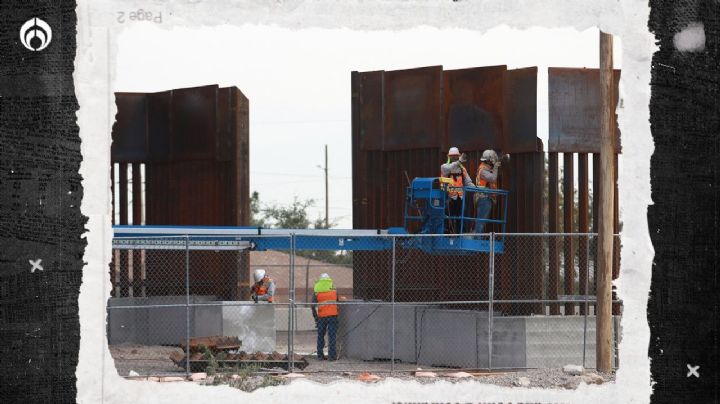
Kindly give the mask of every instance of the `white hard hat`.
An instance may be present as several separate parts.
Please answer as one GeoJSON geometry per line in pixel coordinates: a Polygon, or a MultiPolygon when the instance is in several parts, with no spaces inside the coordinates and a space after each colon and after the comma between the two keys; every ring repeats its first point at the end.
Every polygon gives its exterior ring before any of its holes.
{"type": "Polygon", "coordinates": [[[330,279],[330,277],[327,273],[323,273],[320,275],[320,279],[330,279]]]}
{"type": "Polygon", "coordinates": [[[451,147],[448,152],[449,157],[450,156],[455,155],[459,156],[460,154],[460,152],[458,148],[456,147],[451,147]]]}
{"type": "Polygon", "coordinates": [[[495,151],[493,150],[485,150],[482,155],[481,157],[481,161],[489,161],[493,163],[494,163],[498,161],[498,157],[495,151]]]}
{"type": "Polygon", "coordinates": [[[256,282],[258,282],[263,279],[266,273],[267,272],[263,269],[256,269],[254,272],[254,278],[256,282]]]}

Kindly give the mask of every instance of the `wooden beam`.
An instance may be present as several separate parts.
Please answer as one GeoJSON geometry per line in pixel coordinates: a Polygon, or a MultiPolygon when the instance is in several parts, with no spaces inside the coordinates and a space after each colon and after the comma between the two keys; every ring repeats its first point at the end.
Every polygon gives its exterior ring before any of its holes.
{"type": "Polygon", "coordinates": [[[596,329],[596,369],[601,372],[610,372],[612,368],[612,283],[614,216],[613,210],[614,200],[614,144],[615,115],[613,105],[613,39],[611,35],[600,32],[600,81],[602,106],[601,119],[601,129],[600,170],[601,190],[598,219],[599,227],[599,248],[598,255],[599,267],[597,272],[598,278],[596,329]]]}

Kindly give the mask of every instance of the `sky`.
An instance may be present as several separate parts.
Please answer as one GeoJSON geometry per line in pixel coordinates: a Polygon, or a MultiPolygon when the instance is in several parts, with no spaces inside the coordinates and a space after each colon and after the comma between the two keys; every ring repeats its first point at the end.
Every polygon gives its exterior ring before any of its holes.
{"type": "MultiPolygon", "coordinates": [[[[308,209],[310,221],[324,216],[325,203],[324,146],[328,145],[330,220],[340,228],[352,228],[351,96],[350,75],[352,71],[395,70],[427,66],[443,65],[445,70],[506,64],[509,69],[538,66],[538,135],[547,146],[547,67],[598,68],[599,42],[597,29],[586,30],[534,28],[520,31],[502,25],[483,34],[468,30],[421,27],[404,31],[354,31],[346,29],[315,29],[293,30],[270,26],[245,25],[195,29],[163,30],[149,25],[139,25],[116,38],[119,49],[113,70],[114,92],[157,92],[171,89],[215,84],[237,87],[250,99],[250,190],[259,192],[261,204],[289,205],[296,196],[299,200],[314,199],[315,205],[308,209]]],[[[622,67],[621,38],[615,38],[614,67],[622,67]]]]}

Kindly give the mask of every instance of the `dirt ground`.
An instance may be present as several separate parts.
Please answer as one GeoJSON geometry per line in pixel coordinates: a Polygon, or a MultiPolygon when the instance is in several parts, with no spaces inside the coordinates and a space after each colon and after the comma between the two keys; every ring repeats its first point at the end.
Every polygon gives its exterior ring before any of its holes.
{"type": "MultiPolygon", "coordinates": [[[[300,372],[305,379],[323,383],[329,383],[341,380],[358,380],[364,372],[378,376],[381,380],[389,378],[404,380],[415,380],[421,383],[431,383],[438,380],[445,380],[456,382],[471,380],[502,386],[516,386],[565,389],[575,388],[582,382],[606,383],[614,382],[615,374],[601,374],[588,370],[584,376],[572,376],[556,368],[522,370],[518,371],[468,372],[471,376],[462,379],[445,376],[458,371],[455,369],[422,367],[422,371],[435,372],[438,377],[415,377],[412,372],[418,369],[417,364],[397,363],[392,374],[390,361],[365,361],[342,358],[336,361],[319,361],[314,354],[314,339],[307,335],[295,336],[296,352],[305,356],[308,363],[307,367],[300,372]]],[[[185,371],[173,363],[169,358],[171,353],[176,352],[182,353],[181,349],[176,347],[127,345],[118,345],[109,347],[119,374],[124,377],[133,376],[185,376],[185,371]]],[[[218,384],[211,379],[200,383],[209,384],[218,384]]],[[[290,380],[278,379],[279,383],[290,383],[290,380]]]]}

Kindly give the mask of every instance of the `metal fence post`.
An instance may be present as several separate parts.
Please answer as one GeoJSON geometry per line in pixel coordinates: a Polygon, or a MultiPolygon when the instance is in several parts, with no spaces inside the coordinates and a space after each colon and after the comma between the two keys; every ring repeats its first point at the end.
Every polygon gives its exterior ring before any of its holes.
{"type": "Polygon", "coordinates": [[[294,319],[295,297],[295,286],[294,282],[295,268],[295,258],[296,254],[295,243],[295,235],[293,232],[290,237],[290,257],[289,280],[288,297],[289,295],[288,318],[288,371],[291,372],[294,370],[294,339],[295,323],[294,319]]]}
{"type": "Polygon", "coordinates": [[[392,238],[392,268],[391,291],[391,298],[392,320],[392,326],[391,349],[391,373],[394,373],[395,369],[395,282],[396,260],[396,238],[394,235],[392,238]]]}
{"type": "MultiPolygon", "coordinates": [[[[585,283],[584,288],[585,292],[584,301],[584,321],[583,344],[583,367],[586,367],[586,359],[587,325],[589,309],[588,302],[589,293],[590,293],[588,288],[589,284],[589,265],[585,265],[585,272],[586,270],[585,279],[585,283]]],[[[588,250],[586,256],[590,257],[589,256],[589,243],[584,243],[586,248],[588,250]]]]}
{"type": "Polygon", "coordinates": [[[492,358],[493,336],[493,305],[494,283],[495,255],[495,232],[490,232],[490,253],[489,258],[488,301],[489,301],[488,308],[488,370],[492,371],[492,358]]]}
{"type": "Polygon", "coordinates": [[[189,250],[189,235],[185,235],[185,261],[186,269],[185,273],[186,293],[186,376],[189,377],[191,369],[190,366],[190,297],[190,273],[189,250]]]}

